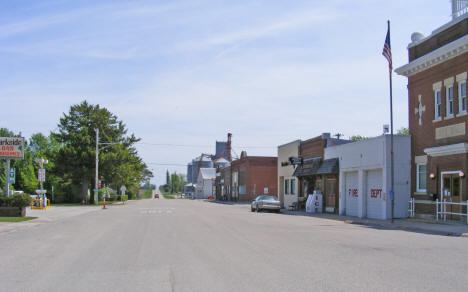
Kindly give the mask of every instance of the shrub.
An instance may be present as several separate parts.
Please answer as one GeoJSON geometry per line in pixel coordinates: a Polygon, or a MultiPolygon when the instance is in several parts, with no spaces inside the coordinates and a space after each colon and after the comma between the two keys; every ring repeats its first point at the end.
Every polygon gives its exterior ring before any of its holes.
{"type": "Polygon", "coordinates": [[[0,195],[0,207],[9,207],[10,205],[10,199],[7,197],[0,195]]]}
{"type": "Polygon", "coordinates": [[[121,201],[127,201],[128,200],[128,196],[127,195],[123,195],[120,197],[121,201]]]}
{"type": "Polygon", "coordinates": [[[27,194],[15,194],[9,198],[11,206],[13,207],[17,207],[21,208],[29,206],[31,202],[31,197],[27,194]]]}

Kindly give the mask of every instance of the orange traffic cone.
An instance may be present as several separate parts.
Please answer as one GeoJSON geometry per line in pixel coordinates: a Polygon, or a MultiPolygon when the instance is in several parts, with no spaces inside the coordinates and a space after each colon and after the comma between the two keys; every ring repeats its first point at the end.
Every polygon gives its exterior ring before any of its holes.
{"type": "Polygon", "coordinates": [[[103,205],[102,209],[106,209],[106,204],[104,199],[103,201],[103,205]]]}

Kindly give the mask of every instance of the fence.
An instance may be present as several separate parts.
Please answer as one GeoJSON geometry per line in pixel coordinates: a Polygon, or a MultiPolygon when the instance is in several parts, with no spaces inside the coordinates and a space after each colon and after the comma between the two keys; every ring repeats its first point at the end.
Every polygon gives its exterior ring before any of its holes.
{"type": "Polygon", "coordinates": [[[437,198],[436,203],[436,220],[438,221],[440,215],[440,219],[446,220],[447,215],[451,215],[466,216],[467,218],[467,225],[468,223],[468,201],[458,203],[446,201],[446,199],[439,201],[437,198]],[[462,208],[460,208],[460,212],[452,212],[447,211],[447,206],[461,206],[459,207],[466,206],[467,208],[466,214],[461,212],[462,208]]]}
{"type": "Polygon", "coordinates": [[[409,202],[409,207],[408,211],[409,213],[409,217],[415,217],[415,199],[413,198],[411,198],[409,202]]]}

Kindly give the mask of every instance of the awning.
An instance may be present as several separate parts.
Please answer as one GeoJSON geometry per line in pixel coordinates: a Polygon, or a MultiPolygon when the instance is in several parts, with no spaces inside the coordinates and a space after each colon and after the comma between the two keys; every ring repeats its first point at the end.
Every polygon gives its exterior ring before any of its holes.
{"type": "Polygon", "coordinates": [[[310,176],[322,174],[339,174],[339,162],[338,158],[335,158],[323,160],[320,158],[306,159],[302,165],[298,165],[294,172],[293,176],[299,177],[306,176],[310,176]]]}

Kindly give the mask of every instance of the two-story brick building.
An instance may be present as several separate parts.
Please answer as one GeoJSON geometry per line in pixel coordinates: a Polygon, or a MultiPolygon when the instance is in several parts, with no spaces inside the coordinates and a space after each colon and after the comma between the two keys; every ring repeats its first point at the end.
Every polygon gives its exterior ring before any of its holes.
{"type": "MultiPolygon", "coordinates": [[[[416,214],[430,216],[435,216],[435,199],[457,202],[468,200],[468,183],[465,175],[468,170],[468,148],[466,84],[468,67],[468,7],[463,8],[467,1],[452,0],[453,16],[452,20],[425,37],[420,33],[413,33],[408,47],[409,63],[395,70],[398,74],[408,77],[409,131],[412,138],[411,188],[412,196],[417,200],[416,209],[416,214]]],[[[453,211],[460,211],[459,207],[454,207],[453,211]]]]}

